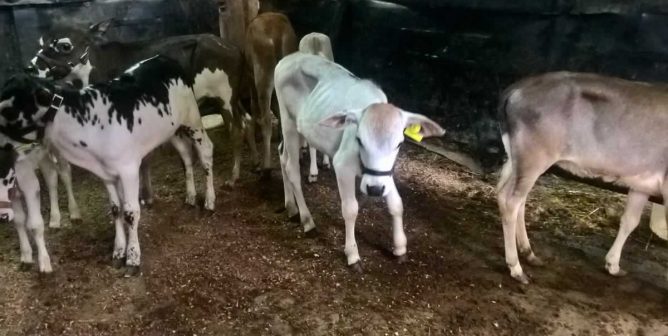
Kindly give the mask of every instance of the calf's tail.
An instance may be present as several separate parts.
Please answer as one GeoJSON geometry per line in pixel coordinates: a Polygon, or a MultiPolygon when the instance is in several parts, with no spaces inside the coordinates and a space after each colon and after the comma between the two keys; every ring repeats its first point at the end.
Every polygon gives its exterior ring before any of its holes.
{"type": "Polygon", "coordinates": [[[504,149],[507,155],[507,159],[500,173],[499,183],[496,189],[499,189],[508,181],[513,170],[513,163],[510,142],[510,133],[508,119],[508,113],[507,113],[510,97],[513,91],[511,90],[506,90],[501,96],[497,112],[497,118],[501,134],[501,138],[504,149]]]}

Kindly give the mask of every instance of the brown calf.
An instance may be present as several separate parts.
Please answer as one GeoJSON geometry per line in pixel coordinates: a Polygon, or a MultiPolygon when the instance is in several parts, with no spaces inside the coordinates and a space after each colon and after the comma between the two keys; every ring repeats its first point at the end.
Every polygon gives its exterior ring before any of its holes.
{"type": "MultiPolygon", "coordinates": [[[[270,12],[256,15],[259,9],[259,2],[255,0],[222,0],[218,3],[225,6],[225,11],[221,10],[219,18],[222,34],[238,45],[244,52],[247,67],[252,79],[252,85],[250,85],[251,111],[253,119],[260,124],[263,140],[263,156],[261,162],[261,167],[267,175],[271,165],[271,142],[272,126],[271,101],[274,88],[274,69],[279,60],[287,55],[297,51],[297,38],[288,18],[284,14],[270,12]],[[243,41],[240,40],[243,35],[243,41]]],[[[253,136],[248,137],[253,159],[257,160],[258,155],[253,136]]],[[[251,122],[248,132],[254,134],[254,128],[251,122]]]]}

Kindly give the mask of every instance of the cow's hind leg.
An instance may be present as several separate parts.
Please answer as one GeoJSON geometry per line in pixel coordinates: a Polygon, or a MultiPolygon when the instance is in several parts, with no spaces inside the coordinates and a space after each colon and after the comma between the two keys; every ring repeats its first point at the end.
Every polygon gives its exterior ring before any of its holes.
{"type": "Polygon", "coordinates": [[[299,140],[299,136],[294,122],[284,121],[282,124],[284,140],[285,169],[285,173],[291,185],[300,215],[300,221],[304,228],[304,232],[308,232],[316,228],[309,209],[306,204],[301,186],[301,178],[299,162],[300,147],[299,140]]]}
{"type": "Polygon", "coordinates": [[[242,117],[232,113],[231,111],[223,110],[222,114],[226,127],[228,127],[229,135],[233,153],[233,163],[231,175],[229,179],[225,181],[225,185],[230,186],[234,186],[240,175],[241,156],[241,152],[243,141],[242,135],[244,131],[243,128],[243,124],[242,120],[235,120],[242,117]]]}
{"type": "Polygon", "coordinates": [[[638,226],[643,209],[649,196],[646,194],[631,190],[628,195],[625,209],[620,221],[620,227],[616,238],[612,246],[606,256],[606,270],[612,275],[619,276],[623,276],[627,273],[619,267],[619,263],[623,247],[627,239],[633,230],[638,226]]]}
{"type": "Polygon", "coordinates": [[[121,172],[120,179],[123,194],[122,199],[123,203],[122,210],[122,215],[125,222],[128,226],[128,233],[126,255],[126,265],[127,267],[125,275],[126,277],[139,275],[139,271],[141,256],[141,251],[138,236],[138,229],[141,212],[139,202],[139,164],[127,167],[125,171],[121,172]]]}
{"type": "Polygon", "coordinates": [[[330,161],[329,156],[323,153],[322,165],[324,169],[331,169],[331,165],[330,161]]]}
{"type": "Polygon", "coordinates": [[[194,176],[192,164],[192,156],[190,139],[185,135],[179,134],[173,137],[172,137],[170,141],[179,154],[181,158],[184,165],[185,172],[186,186],[186,204],[195,206],[196,200],[196,193],[194,181],[194,176]]]}
{"type": "Polygon", "coordinates": [[[29,270],[34,262],[33,257],[33,252],[28,235],[26,223],[26,214],[24,208],[24,203],[21,195],[12,200],[12,208],[14,212],[14,224],[18,234],[20,250],[20,261],[22,270],[29,270]]]}
{"type": "Polygon", "coordinates": [[[53,162],[50,159],[48,153],[39,161],[39,167],[46,183],[49,198],[50,210],[49,222],[48,226],[51,228],[61,228],[61,214],[59,206],[58,191],[58,173],[53,162]]]}
{"type": "Polygon", "coordinates": [[[119,183],[109,181],[105,181],[105,186],[109,195],[110,207],[110,212],[115,228],[114,249],[112,255],[112,263],[114,268],[119,268],[124,265],[126,256],[126,239],[123,219],[121,216],[121,208],[120,191],[117,189],[122,189],[119,183]]]}
{"type": "Polygon", "coordinates": [[[41,207],[39,181],[33,169],[22,169],[21,179],[17,173],[17,182],[18,182],[25,200],[27,215],[26,226],[36,245],[38,257],[38,268],[40,273],[52,273],[52,268],[50,258],[46,246],[44,236],[44,221],[40,211],[41,207]]]}
{"type": "Polygon", "coordinates": [[[511,276],[522,283],[528,283],[529,279],[523,271],[518,257],[517,244],[517,235],[516,233],[521,206],[525,202],[529,192],[540,175],[546,170],[549,165],[541,165],[539,158],[535,158],[535,164],[522,166],[510,159],[504,165],[501,176],[497,198],[503,225],[505,253],[506,262],[511,272],[511,276]]]}
{"type": "Polygon", "coordinates": [[[154,192],[152,187],[152,183],[150,175],[150,160],[151,154],[150,154],[143,158],[140,168],[140,203],[149,206],[153,204],[154,200],[153,196],[154,192]]]}
{"type": "MultiPolygon", "coordinates": [[[[272,95],[274,87],[273,78],[273,65],[266,69],[262,68],[264,63],[256,62],[254,68],[255,82],[255,86],[257,93],[257,109],[258,121],[261,127],[263,142],[263,148],[262,169],[263,178],[269,178],[271,166],[271,146],[272,124],[272,114],[270,108],[272,95]]],[[[299,154],[299,144],[297,141],[297,148],[299,154]]]]}
{"type": "Polygon", "coordinates": [[[206,179],[205,209],[210,210],[214,210],[215,206],[215,196],[213,176],[213,144],[207,134],[203,127],[195,128],[191,134],[191,139],[194,145],[205,173],[206,179]]]}
{"type": "Polygon", "coordinates": [[[540,258],[536,256],[531,247],[528,236],[526,228],[525,217],[525,212],[526,198],[522,203],[519,209],[517,221],[516,235],[517,243],[519,250],[520,255],[524,257],[528,263],[534,266],[543,266],[544,262],[540,258]]]}
{"type": "Polygon", "coordinates": [[[308,182],[311,183],[317,182],[318,177],[317,156],[317,150],[312,146],[308,145],[309,152],[310,156],[310,166],[309,171],[308,182]]]}
{"type": "Polygon", "coordinates": [[[282,141],[278,147],[279,156],[283,183],[284,189],[284,210],[287,210],[288,215],[291,221],[297,221],[299,218],[299,211],[295,200],[294,191],[288,177],[287,172],[287,155],[285,149],[284,143],[282,141]]]}
{"type": "Polygon", "coordinates": [[[72,223],[78,222],[82,220],[80,209],[76,200],[74,196],[72,179],[71,168],[72,170],[70,163],[66,160],[58,155],[56,155],[56,169],[58,173],[59,177],[65,188],[68,201],[68,209],[70,221],[72,223]]]}

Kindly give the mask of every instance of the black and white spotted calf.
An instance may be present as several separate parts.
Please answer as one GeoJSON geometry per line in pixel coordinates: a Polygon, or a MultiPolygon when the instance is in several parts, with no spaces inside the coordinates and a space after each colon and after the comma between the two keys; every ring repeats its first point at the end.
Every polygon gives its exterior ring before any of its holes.
{"type": "MultiPolygon", "coordinates": [[[[240,171],[240,153],[244,115],[241,111],[239,101],[243,75],[243,58],[240,50],[228,42],[212,34],[183,35],[138,42],[120,42],[107,40],[105,34],[114,21],[108,20],[85,28],[70,26],[57,26],[45,33],[40,40],[41,48],[31,62],[30,67],[40,76],[85,87],[90,83],[103,83],[116,77],[135,63],[156,55],[162,55],[178,62],[188,75],[193,75],[193,90],[199,102],[214,101],[220,104],[225,122],[230,128],[234,159],[231,176],[227,183],[231,185],[238,179],[240,171]]],[[[143,198],[149,202],[152,194],[147,166],[142,170],[143,184],[143,198]]]]}
{"type": "MultiPolygon", "coordinates": [[[[206,184],[205,207],[213,211],[215,200],[212,169],[212,154],[213,146],[204,129],[193,90],[193,77],[187,75],[177,62],[165,57],[157,56],[136,65],[114,80],[77,90],[54,86],[52,82],[27,75],[15,75],[5,84],[0,97],[0,128],[18,133],[31,131],[36,127],[43,131],[44,137],[67,161],[90,171],[102,179],[109,194],[116,231],[113,257],[115,266],[125,258],[128,274],[133,275],[138,273],[140,262],[140,247],[138,237],[138,226],[140,217],[139,194],[139,168],[144,157],[159,145],[169,140],[179,151],[186,165],[191,164],[190,150],[194,145],[206,172],[206,184]],[[124,224],[128,224],[128,234],[126,238],[124,224]]],[[[50,265],[43,265],[40,258],[40,272],[50,272],[50,265]]],[[[194,199],[194,186],[188,185],[188,192],[194,199]]]]}
{"type": "Polygon", "coordinates": [[[0,222],[8,222],[14,220],[14,212],[12,209],[12,201],[11,203],[12,194],[15,189],[15,164],[17,156],[11,145],[7,145],[0,148],[0,222]]]}

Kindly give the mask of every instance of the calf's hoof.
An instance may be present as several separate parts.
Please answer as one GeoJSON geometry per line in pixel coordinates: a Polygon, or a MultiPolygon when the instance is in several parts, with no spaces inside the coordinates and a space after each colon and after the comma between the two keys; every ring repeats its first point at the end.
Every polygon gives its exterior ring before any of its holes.
{"type": "Polygon", "coordinates": [[[315,224],[312,219],[312,218],[309,217],[308,219],[303,222],[304,233],[308,234],[310,232],[315,230],[316,228],[315,224]]]}
{"type": "Polygon", "coordinates": [[[196,195],[187,195],[185,201],[186,204],[191,206],[195,206],[196,204],[196,195]]]}
{"type": "Polygon", "coordinates": [[[153,198],[140,198],[140,205],[144,206],[148,208],[149,208],[153,205],[154,201],[153,198]]]}
{"type": "Polygon", "coordinates": [[[325,164],[323,164],[323,169],[330,170],[331,170],[331,164],[327,163],[325,164]]]}
{"type": "Polygon", "coordinates": [[[525,285],[529,284],[530,280],[526,273],[522,272],[522,273],[514,275],[511,275],[514,279],[525,285]]]}
{"type": "Polygon", "coordinates": [[[353,264],[349,265],[349,268],[356,273],[360,274],[364,273],[361,263],[361,261],[359,261],[353,264]]]}
{"type": "Polygon", "coordinates": [[[205,209],[209,211],[214,211],[215,209],[215,201],[213,200],[206,200],[204,206],[205,209]]]}
{"type": "Polygon", "coordinates": [[[236,183],[236,180],[231,179],[224,181],[224,186],[229,187],[234,187],[236,183]]]}
{"type": "Polygon", "coordinates": [[[315,238],[317,237],[319,233],[316,227],[313,228],[308,231],[305,231],[304,237],[310,239],[315,238]]]}
{"type": "Polygon", "coordinates": [[[408,262],[408,259],[406,254],[400,256],[396,256],[396,259],[399,264],[403,264],[408,262]]]}
{"type": "Polygon", "coordinates": [[[70,218],[70,223],[73,225],[82,225],[83,223],[83,219],[79,217],[77,218],[70,218]]]}
{"type": "Polygon", "coordinates": [[[318,175],[309,175],[308,177],[308,181],[309,183],[313,183],[317,182],[318,178],[318,175]]]}
{"type": "Polygon", "coordinates": [[[299,223],[300,221],[300,216],[298,212],[297,214],[290,216],[288,220],[291,223],[299,223]]]}
{"type": "Polygon", "coordinates": [[[545,263],[542,259],[538,257],[533,253],[530,253],[526,258],[527,261],[530,265],[538,267],[541,267],[545,265],[545,263]]]}
{"type": "Polygon", "coordinates": [[[125,271],[124,276],[126,278],[135,277],[140,275],[140,266],[127,266],[125,271]]]}
{"type": "Polygon", "coordinates": [[[610,263],[606,263],[605,267],[609,274],[615,277],[623,277],[627,275],[629,273],[619,267],[619,265],[614,265],[614,266],[610,263]]]}
{"type": "Polygon", "coordinates": [[[123,258],[113,258],[112,261],[112,267],[115,269],[121,269],[125,264],[125,259],[123,258]]]}
{"type": "Polygon", "coordinates": [[[34,265],[35,264],[29,263],[21,262],[18,267],[18,270],[22,272],[26,272],[31,271],[34,265]]]}

